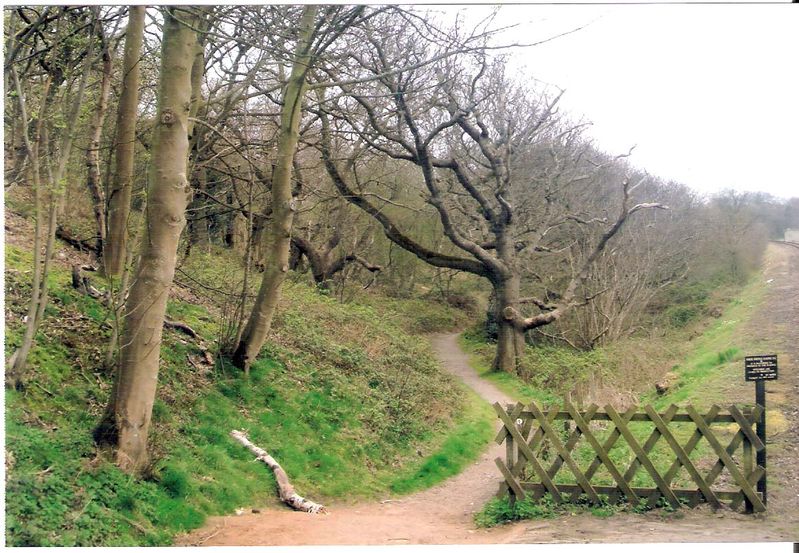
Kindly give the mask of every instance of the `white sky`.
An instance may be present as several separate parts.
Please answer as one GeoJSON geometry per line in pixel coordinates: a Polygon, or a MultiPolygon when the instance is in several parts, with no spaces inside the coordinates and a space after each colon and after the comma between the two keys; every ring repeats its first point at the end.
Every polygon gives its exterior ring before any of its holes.
{"type": "MultiPolygon", "coordinates": [[[[504,41],[532,42],[588,24],[580,31],[536,47],[517,51],[514,56],[527,74],[566,89],[561,105],[576,117],[582,115],[595,123],[588,132],[596,138],[599,146],[610,153],[621,153],[638,144],[630,161],[637,166],[663,178],[676,180],[706,194],[725,189],[764,191],[783,198],[799,195],[799,6],[787,4],[755,5],[582,5],[506,5],[501,8],[498,25],[520,24],[504,41]]],[[[467,20],[473,21],[489,7],[468,6],[467,20]]]]}

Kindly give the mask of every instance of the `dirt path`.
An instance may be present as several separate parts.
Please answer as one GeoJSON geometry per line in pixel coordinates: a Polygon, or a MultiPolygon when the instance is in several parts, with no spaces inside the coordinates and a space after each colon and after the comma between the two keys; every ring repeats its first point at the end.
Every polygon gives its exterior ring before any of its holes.
{"type": "MultiPolygon", "coordinates": [[[[205,527],[180,539],[176,545],[341,545],[345,544],[360,545],[465,543],[509,543],[525,532],[522,526],[509,526],[487,530],[476,529],[472,521],[474,512],[479,511],[497,490],[499,478],[493,459],[503,454],[502,446],[493,444],[476,462],[458,475],[435,487],[401,499],[350,505],[328,505],[330,513],[326,515],[311,515],[291,511],[286,508],[269,509],[257,514],[211,518],[205,527]]],[[[490,384],[480,379],[468,364],[468,358],[457,345],[457,333],[433,336],[432,345],[443,366],[461,379],[489,403],[512,401],[490,384]]]]}
{"type": "MultiPolygon", "coordinates": [[[[489,530],[476,529],[471,518],[497,489],[498,477],[493,459],[504,452],[495,444],[473,465],[457,476],[436,487],[399,500],[353,505],[331,505],[331,514],[314,516],[278,508],[255,514],[212,518],[205,527],[180,539],[178,545],[353,545],[482,543],[703,542],[799,541],[799,381],[799,250],[773,244],[767,252],[763,278],[770,283],[763,304],[742,330],[761,341],[764,347],[780,353],[780,380],[771,389],[768,401],[781,413],[782,425],[769,432],[769,483],[769,510],[766,516],[753,516],[702,508],[671,513],[654,512],[643,515],[624,514],[602,519],[589,514],[538,521],[527,521],[489,530]]],[[[458,346],[456,334],[435,336],[432,344],[443,366],[490,402],[510,400],[490,384],[480,380],[468,364],[468,359],[458,346]]],[[[742,385],[733,391],[732,401],[750,401],[751,390],[742,385]]]]}

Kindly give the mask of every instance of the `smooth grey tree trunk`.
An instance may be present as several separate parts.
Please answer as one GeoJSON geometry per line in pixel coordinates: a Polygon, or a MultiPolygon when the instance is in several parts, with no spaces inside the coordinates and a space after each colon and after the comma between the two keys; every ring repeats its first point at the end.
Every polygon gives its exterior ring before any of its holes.
{"type": "Polygon", "coordinates": [[[164,22],[157,110],[148,187],[146,221],[139,259],[126,305],[119,364],[115,386],[115,397],[111,398],[114,407],[118,466],[128,472],[139,472],[148,462],[147,440],[157,383],[163,326],[167,300],[174,276],[179,238],[186,223],[185,212],[191,196],[191,189],[186,175],[189,149],[188,119],[191,96],[191,69],[197,42],[196,32],[181,21],[191,24],[196,20],[195,9],[174,7],[164,9],[164,22]]]}
{"type": "Polygon", "coordinates": [[[140,63],[145,17],[145,6],[130,6],[123,58],[123,80],[116,120],[115,169],[107,196],[107,225],[106,242],[103,254],[103,266],[107,276],[119,276],[122,271],[128,245],[128,220],[130,209],[134,163],[134,153],[137,112],[139,97],[140,63]]]}
{"type": "Polygon", "coordinates": [[[302,13],[296,54],[284,95],[276,163],[272,187],[272,225],[266,260],[267,265],[256,301],[241,339],[233,355],[233,364],[247,371],[259,353],[271,328],[272,321],[280,296],[281,286],[287,276],[292,227],[295,209],[293,202],[291,181],[293,162],[299,138],[299,125],[302,115],[302,101],[306,87],[306,76],[309,69],[310,50],[318,6],[306,5],[302,13]]]}

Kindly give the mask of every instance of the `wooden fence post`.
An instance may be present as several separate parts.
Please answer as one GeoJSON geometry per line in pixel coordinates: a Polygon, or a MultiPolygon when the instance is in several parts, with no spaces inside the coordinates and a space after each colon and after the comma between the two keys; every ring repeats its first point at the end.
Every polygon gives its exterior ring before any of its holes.
{"type": "MultiPolygon", "coordinates": [[[[744,436],[743,445],[743,461],[744,477],[748,480],[753,470],[753,457],[752,444],[748,437],[744,436]]],[[[744,495],[745,513],[750,514],[754,512],[754,508],[752,502],[744,495]]],[[[748,421],[752,419],[752,412],[751,408],[745,408],[744,414],[748,421]]]]}

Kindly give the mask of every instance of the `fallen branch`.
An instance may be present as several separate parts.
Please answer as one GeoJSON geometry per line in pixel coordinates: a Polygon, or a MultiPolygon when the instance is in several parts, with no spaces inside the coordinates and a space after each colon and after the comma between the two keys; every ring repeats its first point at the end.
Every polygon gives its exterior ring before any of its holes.
{"type": "Polygon", "coordinates": [[[164,319],[164,327],[169,328],[180,331],[186,334],[194,339],[200,339],[200,338],[196,331],[186,324],[178,321],[172,321],[168,319],[164,319]]]}
{"type": "Polygon", "coordinates": [[[307,512],[314,514],[327,512],[324,506],[313,502],[304,498],[296,493],[293,488],[286,473],[279,463],[264,450],[251,443],[244,432],[233,430],[229,434],[254,454],[257,460],[264,462],[273,472],[277,482],[280,499],[295,510],[307,512]]]}
{"type": "Polygon", "coordinates": [[[56,229],[56,237],[62,240],[76,249],[80,251],[87,251],[98,255],[98,249],[96,243],[88,239],[82,239],[76,236],[68,229],[59,225],[56,229]]]}

